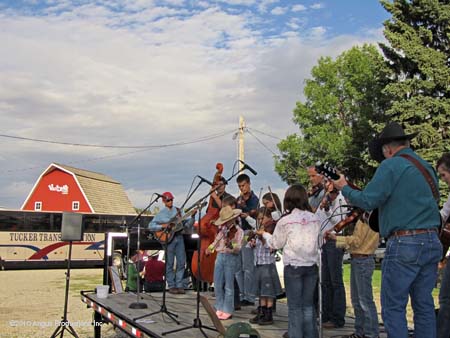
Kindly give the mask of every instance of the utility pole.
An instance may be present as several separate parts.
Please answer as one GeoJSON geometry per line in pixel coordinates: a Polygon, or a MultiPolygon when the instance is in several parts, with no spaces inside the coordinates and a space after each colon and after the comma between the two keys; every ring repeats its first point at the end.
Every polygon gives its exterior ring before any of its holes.
{"type": "Polygon", "coordinates": [[[238,149],[238,160],[243,161],[241,162],[239,162],[239,170],[243,170],[243,166],[242,162],[246,161],[245,160],[244,155],[244,137],[245,121],[243,117],[241,116],[240,115],[239,124],[239,130],[238,149]]]}

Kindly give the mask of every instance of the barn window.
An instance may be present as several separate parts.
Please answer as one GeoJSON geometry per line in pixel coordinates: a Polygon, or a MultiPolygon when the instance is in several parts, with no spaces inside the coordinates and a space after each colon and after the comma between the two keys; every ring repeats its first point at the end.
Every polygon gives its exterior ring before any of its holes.
{"type": "Polygon", "coordinates": [[[72,210],[74,211],[78,211],[80,206],[80,205],[79,201],[73,201],[72,204],[72,210]]]}
{"type": "Polygon", "coordinates": [[[35,202],[35,206],[34,210],[37,211],[41,211],[42,209],[42,202],[38,201],[40,202],[35,202]]]}

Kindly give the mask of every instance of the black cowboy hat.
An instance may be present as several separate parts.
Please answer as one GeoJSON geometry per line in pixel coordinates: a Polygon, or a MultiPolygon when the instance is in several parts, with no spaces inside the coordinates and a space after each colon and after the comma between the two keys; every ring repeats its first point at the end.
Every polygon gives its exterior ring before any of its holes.
{"type": "Polygon", "coordinates": [[[399,140],[410,140],[414,138],[418,133],[405,134],[403,127],[399,123],[395,122],[388,123],[377,137],[369,142],[369,153],[372,159],[373,159],[380,163],[384,160],[384,156],[382,152],[382,146],[392,141],[399,140]]]}

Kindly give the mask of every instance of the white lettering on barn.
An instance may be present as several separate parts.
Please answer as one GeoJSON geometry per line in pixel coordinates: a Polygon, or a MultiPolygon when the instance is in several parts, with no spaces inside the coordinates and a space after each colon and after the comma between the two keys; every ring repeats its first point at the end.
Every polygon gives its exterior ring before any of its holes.
{"type": "Polygon", "coordinates": [[[63,194],[68,194],[69,190],[69,187],[66,185],[61,186],[52,184],[48,185],[49,190],[52,191],[59,192],[63,194]]]}

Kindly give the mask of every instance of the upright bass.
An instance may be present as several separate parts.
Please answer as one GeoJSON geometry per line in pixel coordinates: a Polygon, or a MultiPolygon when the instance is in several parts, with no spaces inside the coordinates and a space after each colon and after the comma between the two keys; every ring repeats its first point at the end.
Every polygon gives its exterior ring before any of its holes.
{"type": "MultiPolygon", "coordinates": [[[[217,253],[215,252],[207,256],[205,252],[210,243],[213,242],[217,232],[217,228],[213,223],[219,216],[220,208],[215,206],[214,199],[210,196],[207,210],[205,215],[201,219],[198,226],[199,227],[198,232],[200,235],[200,267],[198,264],[198,251],[194,252],[191,263],[191,270],[196,279],[205,282],[212,283],[214,279],[214,269],[217,253]]],[[[223,163],[216,163],[216,172],[213,179],[213,188],[219,184],[223,173],[223,163]]]]}

